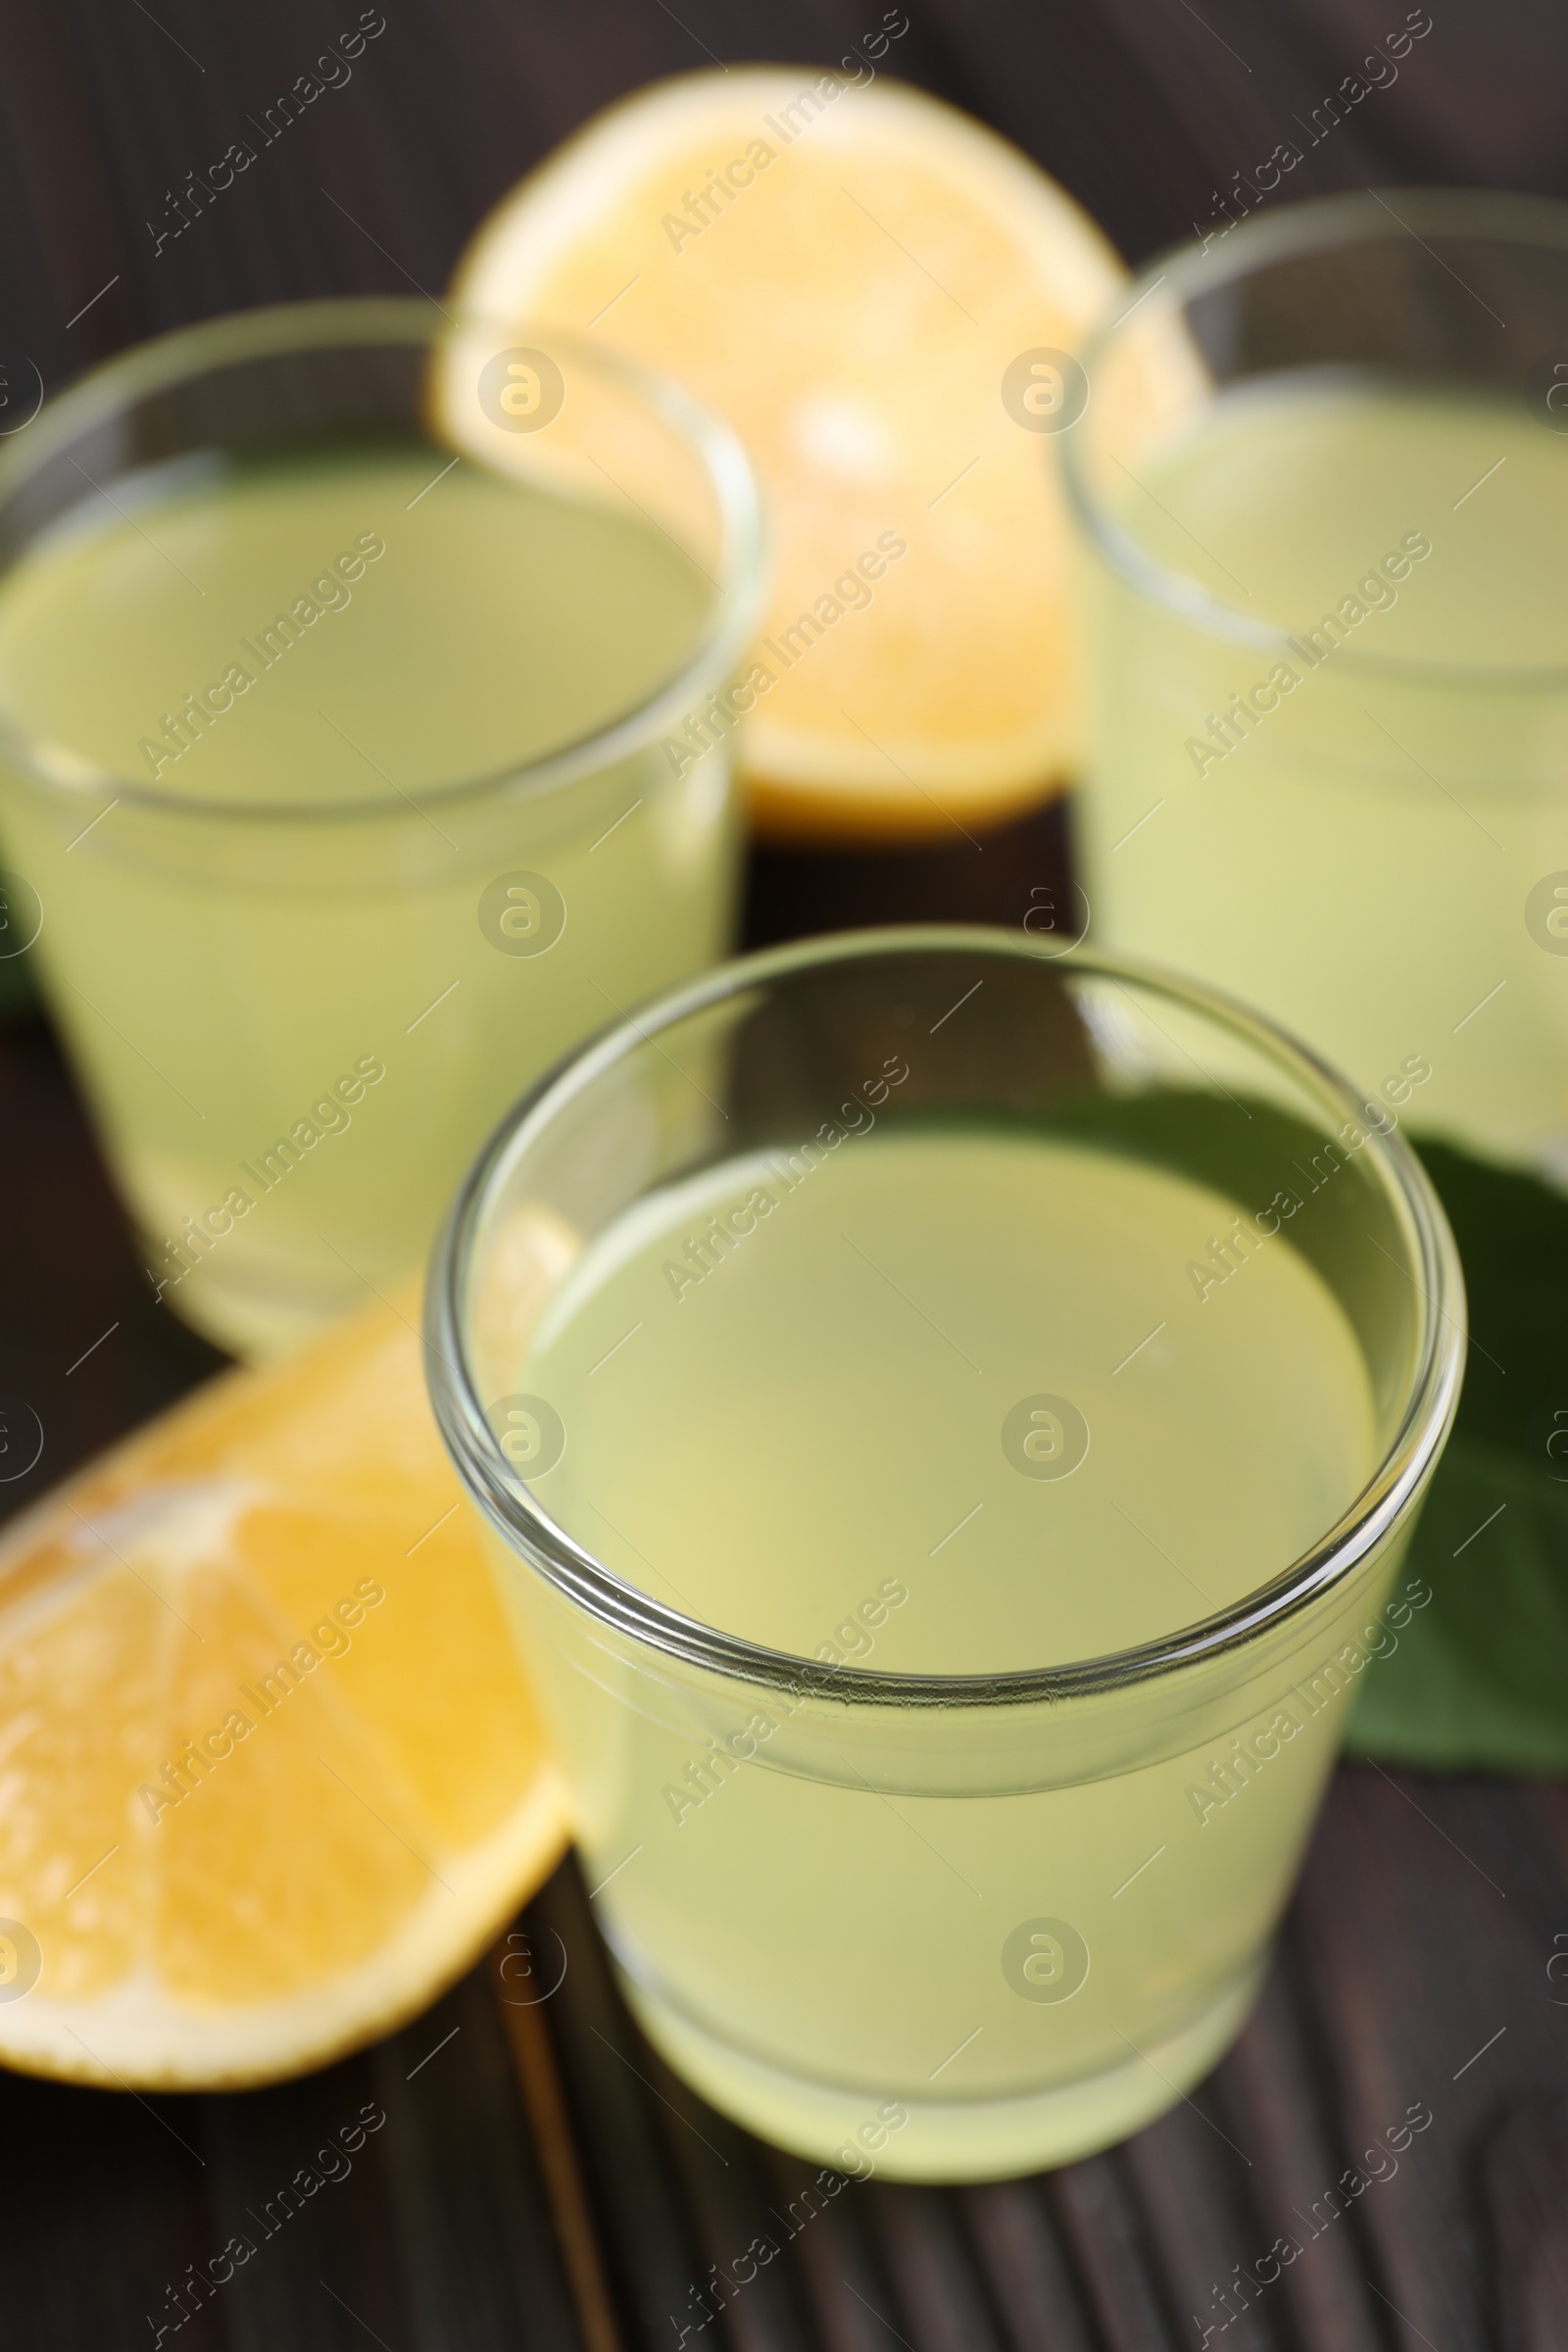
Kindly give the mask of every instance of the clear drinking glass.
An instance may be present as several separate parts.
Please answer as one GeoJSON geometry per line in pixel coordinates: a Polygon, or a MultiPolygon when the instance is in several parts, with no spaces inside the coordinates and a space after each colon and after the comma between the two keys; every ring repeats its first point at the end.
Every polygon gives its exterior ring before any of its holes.
{"type": "Polygon", "coordinates": [[[721,683],[754,625],[761,581],[758,513],[749,466],[733,437],[675,388],[569,334],[503,335],[416,301],[370,298],[249,312],[168,336],[100,368],[8,444],[0,469],[0,816],[11,925],[35,939],[48,1004],[74,1059],[161,1298],[226,1347],[257,1353],[301,1335],[420,1257],[462,1168],[518,1087],[622,1006],[713,959],[730,939],[738,851],[721,683]]]}
{"type": "MultiPolygon", "coordinates": [[[[1138,2128],[1204,2074],[1248,2013],[1359,1673],[1412,1605],[1387,1592],[1455,1407],[1464,1343],[1462,1285],[1443,1211],[1396,1124],[1275,1029],[1228,1001],[1146,968],[995,930],[920,928],[821,939],[743,960],[662,999],[571,1057],[508,1114],[460,1195],[430,1276],[427,1363],[439,1423],[472,1500],[571,1787],[588,1879],[629,2000],[657,2047],[713,2103],[766,2136],[844,2169],[924,2178],[996,2176],[1073,2158],[1138,2128]],[[915,1368],[914,1402],[837,1483],[823,1441],[801,1443],[780,1356],[760,1324],[748,1365],[745,1303],[791,1222],[881,1153],[980,1144],[1098,1153],[1079,1232],[1047,1234],[1067,1282],[1079,1249],[1145,1245],[1114,1204],[1199,1184],[1237,1211],[1199,1267],[1160,1266],[1176,1355],[1107,1316],[1099,1369],[1076,1374],[1078,1405],[1009,1387],[1003,1332],[980,1343],[935,1294],[944,1241],[896,1277],[885,1235],[847,1236],[900,1298],[842,1251],[802,1286],[825,1382],[858,1316],[882,1314],[915,1368]],[[684,1270],[565,1398],[530,1390],[522,1369],[599,1236],[625,1234],[739,1156],[771,1172],[774,1209],[731,1218],[696,1297],[741,1315],[742,1355],[688,1459],[654,1456],[629,1502],[562,1469],[592,1454],[585,1407],[619,1382],[631,1422],[657,1415],[677,1327],[696,1312],[684,1270]],[[930,1465],[958,1467],[994,1513],[1039,1509],[1016,1558],[986,1554],[1005,1599],[1075,1494],[1207,1583],[1210,1557],[1190,1530],[1212,1524],[1242,1566],[1235,1596],[1211,1611],[1173,1580],[1156,1634],[1047,1663],[1002,1610],[1003,1643],[973,1672],[964,1611],[983,1604],[973,1554],[950,1538],[906,1545],[898,1513],[930,1465]],[[1119,1441],[1179,1423],[1188,1340],[1217,1349],[1277,1275],[1281,1299],[1309,1275],[1368,1398],[1365,1465],[1297,1556],[1270,1557],[1259,1494],[1292,1480],[1319,1435],[1296,1327],[1262,1329],[1272,1393],[1260,1488],[1242,1426],[1196,1430],[1198,1488],[1164,1507],[1119,1441]],[[672,1602],[741,1482],[764,1475],[821,1550],[839,1608],[814,1655],[769,1647],[672,1602]],[[891,1609],[911,1626],[926,1605],[951,1612],[938,1653],[962,1671],[883,1671],[891,1609]]],[[[1049,1391],[1051,1333],[1009,1336],[1049,1391]]],[[[955,1253],[977,1238],[960,1200],[948,1238],[955,1253]]],[[[1103,1563],[1089,1545],[1069,1566],[1086,1590],[1103,1563]]]]}
{"type": "Polygon", "coordinates": [[[1559,556],[1568,522],[1568,206],[1503,194],[1392,190],[1269,209],[1151,266],[1085,353],[1089,408],[1061,444],[1070,495],[1089,540],[1093,729],[1078,821],[1095,935],[1109,947],[1158,956],[1236,992],[1309,1039],[1362,1086],[1386,1089],[1422,1126],[1568,1176],[1568,582],[1559,556]]]}

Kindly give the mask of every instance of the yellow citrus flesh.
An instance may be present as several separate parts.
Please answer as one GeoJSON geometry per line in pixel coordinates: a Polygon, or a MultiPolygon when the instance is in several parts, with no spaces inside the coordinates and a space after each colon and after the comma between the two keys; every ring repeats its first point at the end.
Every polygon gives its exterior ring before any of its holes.
{"type": "Polygon", "coordinates": [[[730,422],[748,448],[769,500],[776,590],[757,661],[773,673],[746,721],[740,747],[759,827],[780,837],[933,835],[1012,812],[1059,787],[1078,760],[1080,712],[1067,532],[1052,435],[1019,422],[1018,394],[1004,402],[1004,375],[1024,353],[1074,352],[1124,278],[1120,262],[1085,214],[1025,157],[961,114],[902,84],[773,68],[694,74],[639,93],[594,121],[507,198],[479,230],[458,271],[452,307],[494,329],[480,354],[468,328],[453,337],[438,405],[448,434],[505,465],[509,435],[477,417],[472,364],[532,319],[592,331],[686,385],[730,422]]]}
{"type": "Polygon", "coordinates": [[[0,1543],[0,2062],[76,2081],[185,2087],[255,2082],[322,2063],[412,2016],[461,1972],[559,1858],[566,1836],[562,1795],[478,1541],[425,1399],[414,1286],[285,1365],[224,1376],[35,1507],[0,1543]]]}

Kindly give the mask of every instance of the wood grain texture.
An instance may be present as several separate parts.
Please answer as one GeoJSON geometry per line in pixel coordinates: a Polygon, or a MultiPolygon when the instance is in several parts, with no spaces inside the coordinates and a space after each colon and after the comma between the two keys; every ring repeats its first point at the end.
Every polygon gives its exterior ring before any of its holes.
{"type": "MultiPolygon", "coordinates": [[[[709,2113],[646,2049],[619,2001],[582,1885],[568,1865],[517,1929],[565,1950],[566,1976],[519,2033],[493,1958],[417,2024],[372,2052],[265,2094],[144,2100],[0,2078],[9,2193],[0,2205],[0,2321],[6,2352],[111,2352],[159,2339],[197,2352],[383,2346],[383,2352],[608,2352],[605,2313],[580,2286],[589,2257],[626,2352],[689,2343],[758,2352],[1159,2352],[1210,2342],[1269,2352],[1554,2352],[1568,2340],[1568,1793],[1349,1770],[1338,1776],[1258,2012],[1208,2085],[1124,2148],[1045,2179],[950,2192],[818,2180],[709,2113]],[[254,2249],[222,2288],[198,2296],[189,2276],[236,2237],[254,2249]],[[1368,2157],[1412,2104],[1433,2118],[1388,2170],[1368,2157]],[[367,2110],[384,2117],[342,2171],[322,2152],[367,2110]],[[778,2250],[740,2290],[714,2285],[754,2240],[778,2250]],[[283,2216],[278,2192],[304,2171],[320,2183],[283,2216]],[[1256,2266],[1282,2240],[1298,2249],[1262,2288],[1256,2266]]],[[[0,0],[0,366],[9,383],[35,365],[50,392],[129,340],[232,308],[337,291],[439,289],[483,210],[593,109],[648,78],[718,60],[832,61],[882,15],[868,0],[603,0],[568,12],[534,0],[385,0],[385,29],[296,122],[269,132],[267,111],[359,13],[357,1],[0,0]],[[256,160],[173,235],[170,199],[239,139],[256,160]]],[[[1561,109],[1568,19],[1546,0],[1444,5],[1391,85],[1314,138],[1311,112],[1406,10],[1355,0],[929,0],[892,54],[899,72],[995,122],[1090,206],[1134,262],[1212,221],[1219,198],[1283,139],[1301,145],[1293,195],[1378,182],[1475,182],[1568,194],[1561,109]]],[[[0,1393],[30,1400],[46,1427],[39,1471],[0,1491],[12,1508],[205,1374],[219,1359],[150,1300],[79,1107],[44,1030],[0,1036],[0,1393]]],[[[756,856],[747,907],[752,942],[866,920],[950,916],[1020,921],[1035,885],[1066,887],[1070,849],[1061,808],[983,839],[906,855],[756,856]]]]}

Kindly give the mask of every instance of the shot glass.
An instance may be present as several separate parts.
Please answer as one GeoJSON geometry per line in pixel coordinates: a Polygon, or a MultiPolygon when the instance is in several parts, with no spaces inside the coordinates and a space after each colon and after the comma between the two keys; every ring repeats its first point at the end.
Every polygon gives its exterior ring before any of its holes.
{"type": "Polygon", "coordinates": [[[369,298],[254,311],[163,337],[99,368],[5,444],[0,466],[0,858],[8,952],[31,953],[138,1232],[155,1295],[225,1347],[256,1355],[300,1337],[422,1256],[462,1168],[518,1087],[620,1008],[723,954],[733,918],[738,842],[721,683],[754,625],[761,582],[759,509],[739,445],[678,390],[568,333],[502,333],[416,301],[369,298]]]}
{"type": "Polygon", "coordinates": [[[1456,1404],[1464,1341],[1462,1283],[1443,1211],[1396,1123],[1268,1023],[1196,985],[1085,950],[1054,957],[1027,935],[953,927],[848,934],[743,959],[656,1003],[568,1060],[509,1113],[460,1194],[429,1278],[426,1356],[437,1418],[474,1507],[574,1797],[583,1866],[629,2002],[655,2045],[717,2108],[781,2145],[846,2170],[920,2180],[997,2177],[1075,2158],[1130,2132],[1186,2093],[1238,2033],[1253,1997],[1361,1673],[1411,1618],[1396,1573],[1456,1404]]]}
{"type": "Polygon", "coordinates": [[[1560,326],[1568,286],[1568,205],[1499,194],[1392,190],[1265,207],[1151,266],[1085,352],[1087,413],[1059,444],[1086,546],[1094,722],[1078,825],[1096,936],[1107,947],[1165,959],[1233,991],[1307,1037],[1363,1087],[1384,1089],[1424,1129],[1568,1178],[1568,668],[1562,656],[1568,610],[1557,555],[1568,520],[1568,360],[1560,326]]]}

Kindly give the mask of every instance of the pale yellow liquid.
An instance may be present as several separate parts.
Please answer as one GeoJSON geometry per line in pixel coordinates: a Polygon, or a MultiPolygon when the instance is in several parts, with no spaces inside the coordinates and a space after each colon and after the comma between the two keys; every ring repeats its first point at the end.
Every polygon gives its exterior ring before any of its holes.
{"type": "MultiPolygon", "coordinates": [[[[1283,1570],[1347,1509],[1373,1466],[1375,1421],[1367,1375],[1348,1322],[1315,1272],[1279,1237],[1201,1303],[1185,1268],[1226,1225],[1233,1204],[1187,1181],[1090,1150],[971,1130],[851,1140],[789,1191],[777,1157],[739,1160],[646,1200],[596,1239],[548,1306],[515,1386],[560,1413],[565,1452],[533,1489],[551,1516],[631,1583],[687,1615],[783,1651],[896,1674],[1016,1671],[1120,1650],[1208,1616],[1283,1570]],[[1089,1450],[1066,1478],[1023,1476],[1003,1448],[1008,1409],[1040,1393],[1067,1397],[1089,1425],[1089,1450]],[[671,1283],[688,1237],[763,1187],[777,1203],[696,1286],[671,1283]]],[[[785,2142],[836,2160],[890,2100],[909,2114],[875,2161],[906,2174],[1001,2172],[1081,2150],[1152,2114],[1202,2069],[1240,2020],[1332,1753],[1338,1711],[1301,1712],[1301,1729],[1231,1805],[1194,1805],[1222,1740],[1073,1787],[946,1797],[865,1786],[875,1752],[826,1734],[806,1772],[777,1769],[791,1736],[788,1701],[739,1683],[707,1725],[684,1732],[662,1696],[616,1703],[612,1668],[590,1658],[552,1677],[546,1695],[575,1786],[597,1904],[649,2031],[715,2101],[785,2142]],[[1089,1947],[1088,1980],[1059,2004],[1023,1997],[1004,1970],[1006,1938],[1040,1916],[1067,1920],[1089,1947]],[[734,1733],[751,1757],[715,1767],[712,1749],[734,1733]]],[[[513,1563],[510,1583],[542,1658],[550,1635],[535,1580],[513,1563]]],[[[1301,1661],[1237,1701],[1232,1722],[1264,1722],[1301,1661]]]]}
{"type": "Polygon", "coordinates": [[[575,1040],[640,997],[711,959],[726,944],[735,843],[722,753],[674,773],[658,748],[560,792],[445,800],[441,788],[504,774],[629,714],[692,654],[712,591],[669,540],[631,515],[504,486],[462,464],[437,482],[441,453],[412,442],[247,471],[114,485],[121,509],[91,498],[0,583],[0,696],[16,722],[145,789],[165,718],[241,662],[253,681],[155,780],[190,813],[154,817],[125,801],[42,795],[13,779],[0,807],[4,858],[43,899],[42,956],[54,1010],[78,1061],[166,1301],[233,1347],[261,1350],[360,1298],[419,1256],[465,1165],[506,1104],[575,1040]],[[480,898],[495,875],[543,872],[565,904],[565,929],[545,955],[507,955],[480,926],[480,898]],[[299,821],[275,827],[195,809],[195,802],[288,808],[299,821]],[[304,595],[321,608],[282,651],[261,634],[304,595]],[[310,593],[339,557],[359,552],[359,577],[310,593]],[[324,804],[391,810],[327,821],[324,804]],[[295,1155],[265,1160],[281,1137],[295,1155]]]}
{"type": "Polygon", "coordinates": [[[1410,534],[1427,539],[1432,552],[1360,602],[1367,614],[1318,668],[1288,655],[1300,682],[1200,777],[1189,740],[1206,741],[1208,716],[1269,678],[1274,655],[1223,643],[1100,575],[1093,759],[1079,815],[1096,938],[1213,980],[1281,1019],[1372,1093],[1406,1104],[1409,1118],[1497,1153],[1568,1173],[1568,956],[1547,951],[1526,925],[1527,898],[1540,880],[1568,868],[1568,693],[1540,673],[1568,670],[1568,439],[1518,407],[1385,396],[1347,385],[1227,396],[1186,440],[1138,467],[1123,518],[1152,558],[1246,615],[1298,634],[1335,610],[1410,534]],[[1401,1064],[1424,1056],[1433,1074],[1414,1096],[1399,1094],[1401,1064]]]}

